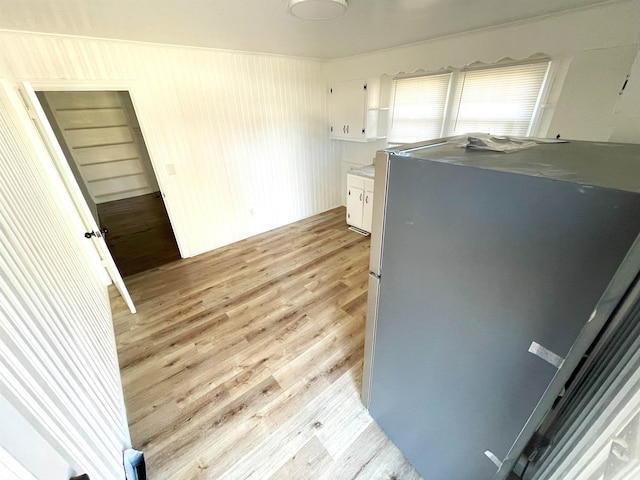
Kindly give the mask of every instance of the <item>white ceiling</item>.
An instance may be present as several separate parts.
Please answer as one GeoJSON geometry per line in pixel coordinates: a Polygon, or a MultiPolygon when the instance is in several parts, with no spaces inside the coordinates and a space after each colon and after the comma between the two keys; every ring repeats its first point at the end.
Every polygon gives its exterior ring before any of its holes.
{"type": "Polygon", "coordinates": [[[333,20],[317,21],[297,19],[287,12],[287,0],[0,0],[0,29],[64,34],[115,39],[271,53],[327,59],[338,58],[550,14],[566,10],[615,1],[591,0],[350,0],[347,14],[333,20]]]}

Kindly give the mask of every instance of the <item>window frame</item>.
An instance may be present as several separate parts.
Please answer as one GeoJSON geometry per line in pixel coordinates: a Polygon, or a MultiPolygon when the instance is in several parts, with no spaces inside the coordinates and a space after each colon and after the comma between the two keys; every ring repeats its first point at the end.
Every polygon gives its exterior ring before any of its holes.
{"type": "MultiPolygon", "coordinates": [[[[457,113],[453,111],[454,106],[459,103],[459,98],[455,98],[457,93],[462,94],[463,89],[458,92],[458,85],[465,73],[482,70],[487,70],[545,63],[547,66],[525,136],[544,137],[550,125],[550,116],[557,101],[560,87],[564,80],[569,61],[560,57],[553,58],[546,56],[518,61],[501,61],[490,64],[483,64],[475,63],[463,68],[449,68],[427,73],[395,76],[392,81],[390,101],[390,113],[388,129],[388,138],[390,138],[395,114],[395,98],[397,82],[401,80],[449,74],[450,78],[446,97],[444,114],[439,138],[453,135],[457,113]],[[554,100],[553,105],[549,104],[550,98],[554,100]]],[[[400,145],[403,143],[389,141],[389,146],[400,145]]]]}

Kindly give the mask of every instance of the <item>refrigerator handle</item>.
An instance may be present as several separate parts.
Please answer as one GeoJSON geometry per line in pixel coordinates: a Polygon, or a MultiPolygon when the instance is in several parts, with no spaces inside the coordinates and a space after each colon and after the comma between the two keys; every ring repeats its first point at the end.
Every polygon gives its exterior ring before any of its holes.
{"type": "Polygon", "coordinates": [[[377,325],[378,303],[380,280],[377,274],[370,272],[368,283],[368,289],[367,308],[365,332],[363,371],[361,398],[363,405],[368,409],[370,405],[375,343],[377,325]]]}

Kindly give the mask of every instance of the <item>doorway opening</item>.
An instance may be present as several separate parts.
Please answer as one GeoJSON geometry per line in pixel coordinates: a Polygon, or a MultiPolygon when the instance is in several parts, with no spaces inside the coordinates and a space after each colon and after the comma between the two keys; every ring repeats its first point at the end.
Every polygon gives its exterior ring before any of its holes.
{"type": "Polygon", "coordinates": [[[105,240],[119,272],[125,277],[163,265],[181,258],[178,247],[133,105],[128,91],[37,91],[37,96],[67,160],[78,185],[101,231],[106,231],[105,240]]]}

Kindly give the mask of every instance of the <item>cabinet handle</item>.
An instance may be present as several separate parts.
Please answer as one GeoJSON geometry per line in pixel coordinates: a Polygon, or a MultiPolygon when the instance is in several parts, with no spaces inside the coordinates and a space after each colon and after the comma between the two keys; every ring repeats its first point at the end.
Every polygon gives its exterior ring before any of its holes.
{"type": "Polygon", "coordinates": [[[365,198],[365,203],[368,203],[368,194],[365,198]]]}
{"type": "Polygon", "coordinates": [[[346,129],[346,133],[349,134],[349,125],[347,125],[346,129]]]}
{"type": "Polygon", "coordinates": [[[346,126],[343,125],[343,133],[346,133],[346,126]]]}
{"type": "Polygon", "coordinates": [[[361,192],[360,196],[359,200],[360,199],[361,202],[363,199],[363,195],[361,192]]]}
{"type": "Polygon", "coordinates": [[[349,189],[348,193],[349,197],[351,193],[349,189]]]}

